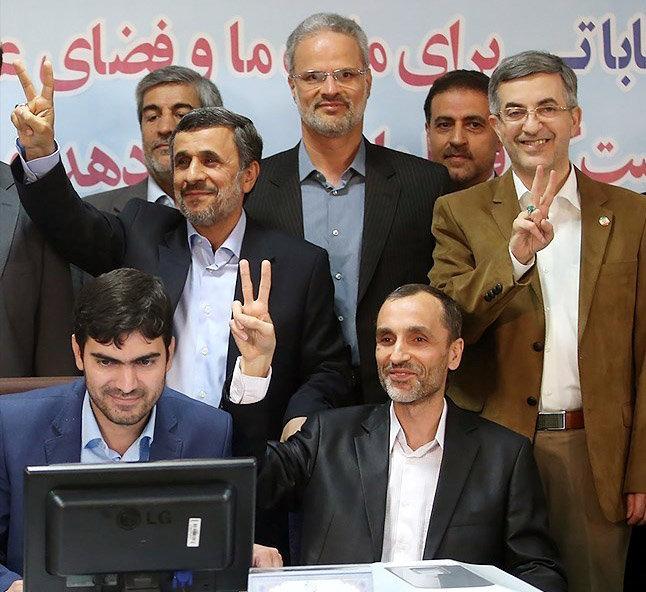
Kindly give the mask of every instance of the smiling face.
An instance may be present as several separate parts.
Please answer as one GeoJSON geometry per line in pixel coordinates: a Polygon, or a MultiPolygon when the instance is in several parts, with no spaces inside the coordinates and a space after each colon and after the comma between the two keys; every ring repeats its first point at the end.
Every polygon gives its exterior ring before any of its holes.
{"type": "Polygon", "coordinates": [[[193,109],[201,106],[201,102],[194,86],[189,84],[160,84],[149,89],[143,94],[141,127],[142,143],[147,169],[160,186],[171,178],[170,148],[169,143],[170,137],[180,119],[187,113],[193,109]]]}
{"type": "MultiPolygon", "coordinates": [[[[532,182],[537,165],[542,164],[546,171],[555,170],[560,183],[564,182],[569,172],[569,140],[578,133],[581,120],[581,111],[578,106],[566,111],[560,111],[553,119],[546,121],[538,119],[534,113],[529,114],[524,120],[513,123],[507,123],[492,115],[490,119],[511,160],[513,169],[527,187],[531,187],[532,182]]],[[[541,105],[568,106],[564,84],[558,73],[538,73],[529,76],[501,83],[497,91],[501,110],[510,107],[521,107],[533,109],[541,105]]]]}
{"type": "Polygon", "coordinates": [[[495,132],[489,123],[489,108],[486,94],[466,88],[453,88],[434,96],[431,102],[430,121],[426,123],[427,145],[430,159],[445,166],[458,189],[464,189],[489,179],[492,175],[496,153],[501,147],[495,132]]]}
{"type": "Polygon", "coordinates": [[[174,187],[177,206],[184,215],[196,228],[209,227],[219,224],[228,226],[238,220],[242,211],[244,194],[250,191],[255,181],[258,169],[255,163],[243,170],[239,171],[239,158],[233,131],[226,127],[214,127],[203,129],[181,132],[176,135],[174,141],[174,187]]]}
{"type": "Polygon", "coordinates": [[[462,339],[451,340],[449,331],[444,323],[442,303],[432,295],[423,292],[409,296],[387,300],[380,310],[377,321],[376,344],[376,357],[380,382],[392,400],[397,403],[412,403],[419,400],[444,395],[447,374],[449,369],[456,369],[460,362],[463,345],[462,339]]]}
{"type": "MultiPolygon", "coordinates": [[[[289,79],[290,88],[301,117],[302,125],[317,134],[327,137],[338,137],[343,136],[358,128],[362,129],[364,113],[371,86],[371,75],[369,71],[364,75],[360,75],[346,85],[340,84],[330,74],[322,84],[313,86],[305,84],[299,78],[289,79]]],[[[321,71],[330,72],[343,68],[364,69],[360,49],[354,38],[344,34],[331,31],[320,31],[299,42],[294,53],[293,73],[299,74],[309,71],[321,71]]]]}
{"type": "Polygon", "coordinates": [[[121,347],[117,347],[114,343],[102,344],[89,337],[86,341],[82,353],[75,337],[72,337],[72,344],[77,366],[84,374],[92,408],[98,424],[104,434],[114,431],[116,426],[126,426],[133,428],[143,429],[152,408],[160,397],[165,384],[165,375],[170,367],[175,343],[171,342],[168,353],[162,337],[148,341],[140,332],[133,332],[126,337],[121,347]]]}

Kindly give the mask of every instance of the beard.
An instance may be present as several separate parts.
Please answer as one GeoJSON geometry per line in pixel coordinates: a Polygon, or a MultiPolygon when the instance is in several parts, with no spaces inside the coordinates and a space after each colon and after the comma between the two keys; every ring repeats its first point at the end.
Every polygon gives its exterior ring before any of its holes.
{"type": "MultiPolygon", "coordinates": [[[[147,405],[151,398],[147,389],[139,388],[129,392],[127,397],[123,397],[123,392],[119,389],[108,387],[101,387],[96,395],[89,391],[91,401],[109,421],[117,425],[126,426],[136,425],[149,414],[153,405],[147,405]],[[113,397],[128,399],[139,399],[140,404],[128,410],[119,409],[118,402],[114,401],[113,397]]],[[[153,404],[157,400],[163,389],[163,382],[152,398],[153,404]]]]}
{"type": "Polygon", "coordinates": [[[172,187],[172,170],[170,164],[170,155],[168,164],[164,164],[157,159],[151,152],[147,151],[144,154],[145,165],[148,172],[160,187],[167,186],[172,187]]]}
{"type": "MultiPolygon", "coordinates": [[[[243,192],[241,180],[241,170],[236,175],[232,183],[223,189],[216,187],[212,189],[213,196],[209,204],[199,210],[193,210],[188,207],[184,198],[183,191],[179,191],[177,197],[177,206],[180,211],[194,227],[203,226],[209,227],[232,214],[238,207],[239,199],[243,192]]],[[[187,187],[188,191],[194,187],[187,187]]]]}
{"type": "Polygon", "coordinates": [[[431,397],[443,389],[444,382],[443,378],[446,374],[446,368],[433,368],[429,373],[422,365],[412,362],[408,362],[395,365],[391,363],[377,369],[380,382],[382,386],[392,401],[398,403],[410,403],[431,397]],[[415,373],[412,385],[406,389],[402,388],[392,381],[388,374],[392,371],[397,369],[402,369],[409,370],[415,373]]]}
{"type": "Polygon", "coordinates": [[[343,115],[338,116],[328,116],[317,109],[323,101],[321,99],[312,103],[307,107],[297,100],[297,106],[302,120],[305,125],[320,135],[327,137],[340,137],[346,135],[362,122],[367,100],[367,93],[359,105],[355,105],[349,100],[342,96],[336,97],[336,100],[340,100],[345,105],[347,109],[343,115]]]}

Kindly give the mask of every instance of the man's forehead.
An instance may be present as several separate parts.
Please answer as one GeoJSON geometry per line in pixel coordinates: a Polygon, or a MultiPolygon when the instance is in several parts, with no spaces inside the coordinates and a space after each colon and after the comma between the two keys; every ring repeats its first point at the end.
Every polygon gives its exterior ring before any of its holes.
{"type": "Polygon", "coordinates": [[[144,109],[155,105],[158,106],[162,104],[166,105],[171,104],[190,104],[193,108],[201,107],[201,101],[198,93],[193,84],[180,82],[167,82],[158,84],[146,90],[143,95],[142,100],[144,109]]]}
{"type": "Polygon", "coordinates": [[[497,91],[499,99],[504,102],[523,103],[538,103],[550,99],[558,100],[564,98],[566,92],[565,85],[561,76],[557,73],[548,73],[540,72],[512,80],[505,81],[500,84],[497,91]]]}
{"type": "Polygon", "coordinates": [[[431,102],[431,118],[447,116],[458,117],[466,117],[472,115],[487,118],[489,114],[489,109],[488,98],[486,94],[469,88],[451,88],[434,96],[431,102]]]}
{"type": "MultiPolygon", "coordinates": [[[[152,353],[164,348],[164,342],[161,336],[151,339],[147,338],[139,331],[135,331],[128,334],[124,334],[119,337],[119,343],[112,341],[106,343],[102,343],[91,337],[87,338],[84,351],[94,353],[102,353],[116,359],[126,359],[131,357],[133,351],[146,351],[152,353]]],[[[136,354],[137,356],[143,354],[136,354]]]]}
{"type": "Polygon", "coordinates": [[[309,62],[322,62],[329,60],[361,61],[361,50],[356,39],[350,35],[329,30],[322,30],[311,34],[299,41],[295,48],[294,55],[294,62],[302,62],[301,65],[309,68],[309,62]]]}
{"type": "Polygon", "coordinates": [[[201,152],[207,150],[218,153],[224,152],[228,150],[235,149],[234,135],[232,130],[228,127],[224,126],[218,126],[191,130],[181,131],[176,134],[174,141],[174,147],[175,153],[186,150],[193,152],[197,151],[201,152]]]}
{"type": "Polygon", "coordinates": [[[442,307],[438,299],[430,294],[424,292],[420,292],[413,295],[387,300],[382,306],[378,314],[377,325],[378,330],[383,327],[393,328],[424,327],[431,327],[441,321],[442,307]]]}

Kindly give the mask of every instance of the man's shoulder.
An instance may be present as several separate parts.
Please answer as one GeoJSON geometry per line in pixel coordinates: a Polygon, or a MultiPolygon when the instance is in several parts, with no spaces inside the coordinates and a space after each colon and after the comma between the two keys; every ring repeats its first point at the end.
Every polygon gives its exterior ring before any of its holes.
{"type": "Polygon", "coordinates": [[[137,184],[101,192],[85,197],[84,200],[99,209],[103,211],[111,212],[124,210],[125,205],[132,199],[136,199],[145,200],[147,196],[147,179],[137,184]]]}
{"type": "Polygon", "coordinates": [[[253,215],[247,214],[247,227],[245,233],[245,239],[250,240],[262,246],[269,248],[274,255],[302,258],[313,260],[326,255],[326,251],[322,248],[309,242],[302,238],[290,235],[280,230],[269,228],[254,219],[253,215]]]}
{"type": "Polygon", "coordinates": [[[207,424],[212,425],[219,422],[228,423],[230,420],[230,414],[223,410],[206,404],[191,398],[184,394],[167,387],[165,387],[157,404],[159,410],[166,412],[166,411],[174,413],[180,419],[189,422],[189,425],[196,426],[207,424]]]}
{"type": "Polygon", "coordinates": [[[612,206],[625,207],[633,214],[642,213],[646,213],[646,200],[645,196],[629,189],[595,180],[578,170],[577,171],[577,179],[582,199],[586,199],[586,192],[591,190],[603,194],[604,198],[610,201],[612,206]]]}
{"type": "Polygon", "coordinates": [[[437,202],[438,206],[447,206],[454,210],[459,210],[465,208],[470,208],[472,214],[475,209],[477,204],[484,204],[489,205],[494,197],[503,187],[505,176],[494,178],[476,185],[469,188],[444,195],[438,198],[437,202]]]}
{"type": "Polygon", "coordinates": [[[298,166],[298,143],[296,146],[274,154],[261,160],[261,174],[265,172],[273,171],[277,169],[281,169],[287,166],[298,166]]]}
{"type": "Polygon", "coordinates": [[[3,196],[4,201],[4,194],[9,193],[13,194],[15,198],[15,203],[18,203],[18,195],[14,185],[14,180],[11,171],[11,167],[7,164],[3,162],[0,162],[0,190],[3,196]]]}
{"type": "Polygon", "coordinates": [[[367,168],[373,166],[377,167],[387,163],[397,170],[403,170],[409,173],[434,177],[448,177],[447,169],[442,165],[431,161],[425,158],[391,148],[379,145],[366,141],[366,164],[367,168]]]}
{"type": "Polygon", "coordinates": [[[389,402],[386,403],[357,405],[332,409],[323,410],[312,414],[318,421],[323,429],[351,435],[358,433],[363,433],[365,429],[369,429],[389,420],[389,402]]]}
{"type": "Polygon", "coordinates": [[[0,396],[0,413],[5,419],[5,423],[10,423],[12,418],[18,419],[18,425],[23,425],[27,417],[31,425],[42,415],[50,416],[62,407],[71,398],[85,391],[84,380],[80,378],[67,383],[13,394],[9,394],[0,396]]]}

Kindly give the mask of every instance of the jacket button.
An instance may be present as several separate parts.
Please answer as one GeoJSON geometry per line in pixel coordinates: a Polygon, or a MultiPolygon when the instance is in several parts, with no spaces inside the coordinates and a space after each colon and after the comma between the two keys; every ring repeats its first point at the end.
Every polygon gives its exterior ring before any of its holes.
{"type": "Polygon", "coordinates": [[[528,396],[530,397],[527,397],[526,401],[529,406],[536,406],[538,402],[537,398],[533,396],[528,396]]]}
{"type": "Polygon", "coordinates": [[[544,350],[544,346],[543,342],[537,341],[532,344],[532,349],[537,352],[541,352],[544,350]]]}
{"type": "Polygon", "coordinates": [[[501,293],[503,288],[501,284],[499,283],[498,283],[494,286],[493,290],[494,294],[498,295],[499,294],[501,293]]]}
{"type": "Polygon", "coordinates": [[[489,302],[493,299],[493,295],[489,292],[487,292],[484,296],[484,300],[488,302],[489,302]]]}

